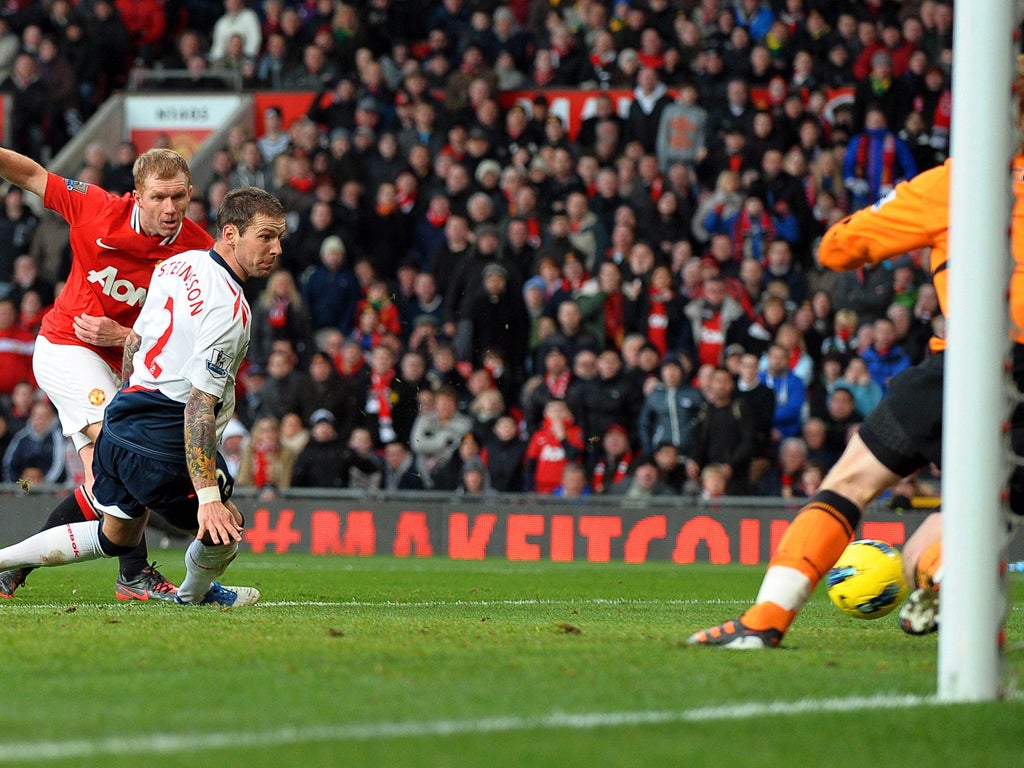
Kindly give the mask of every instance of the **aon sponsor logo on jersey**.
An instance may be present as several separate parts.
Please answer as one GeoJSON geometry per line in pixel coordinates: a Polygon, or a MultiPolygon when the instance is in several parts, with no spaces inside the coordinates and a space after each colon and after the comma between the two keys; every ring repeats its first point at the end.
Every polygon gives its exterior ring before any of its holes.
{"type": "Polygon", "coordinates": [[[144,303],[147,293],[146,288],[136,286],[127,279],[118,279],[116,267],[109,266],[101,270],[93,270],[89,272],[88,281],[99,284],[104,294],[130,306],[140,306],[144,303]]]}

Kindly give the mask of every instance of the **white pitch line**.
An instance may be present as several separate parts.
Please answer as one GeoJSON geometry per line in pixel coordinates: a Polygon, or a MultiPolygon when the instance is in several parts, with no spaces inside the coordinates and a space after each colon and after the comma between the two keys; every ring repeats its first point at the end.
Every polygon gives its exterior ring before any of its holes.
{"type": "Polygon", "coordinates": [[[267,731],[220,733],[170,733],[143,735],[127,738],[82,739],[63,741],[31,741],[0,744],[0,762],[68,760],[132,754],[168,754],[185,751],[282,746],[315,742],[382,741],[400,738],[446,737],[459,735],[566,729],[571,730],[744,720],[762,717],[784,717],[812,713],[902,709],[915,706],[944,706],[945,702],[930,696],[888,694],[866,697],[806,699],[789,702],[751,702],[683,710],[570,713],[557,712],[535,717],[501,717],[455,720],[445,719],[418,721],[284,727],[267,731]]]}
{"type": "Polygon", "coordinates": [[[749,601],[726,601],[715,599],[707,600],[685,599],[651,600],[623,598],[557,599],[524,598],[492,601],[484,600],[384,601],[328,601],[314,602],[292,601],[267,601],[259,603],[257,607],[300,607],[304,606],[323,607],[374,607],[409,608],[469,607],[589,605],[747,605],[749,601]]]}
{"type": "MultiPolygon", "coordinates": [[[[476,608],[485,607],[606,605],[610,606],[707,605],[731,606],[736,605],[748,605],[750,601],[711,599],[704,600],[692,599],[643,599],[635,598],[549,599],[526,598],[502,600],[445,600],[411,601],[389,600],[376,601],[356,600],[322,601],[262,601],[252,608],[246,606],[245,610],[286,607],[391,608],[424,608],[467,607],[476,608]]],[[[74,604],[79,609],[95,608],[105,610],[123,609],[130,610],[148,610],[136,603],[81,604],[71,601],[64,603],[20,604],[4,605],[3,610],[24,610],[28,609],[65,610],[74,604]]],[[[173,610],[179,610],[178,606],[173,606],[173,610]]]]}
{"type": "MultiPolygon", "coordinates": [[[[569,606],[590,605],[603,606],[748,606],[750,600],[696,599],[653,599],[627,598],[551,599],[525,598],[501,600],[431,600],[409,601],[393,600],[371,601],[364,600],[308,601],[289,600],[277,601],[261,601],[253,609],[300,607],[372,608],[376,607],[417,609],[422,608],[464,607],[475,608],[530,606],[569,606]]],[[[79,604],[72,601],[62,603],[50,602],[46,603],[5,605],[3,610],[65,610],[72,606],[81,609],[93,608],[103,610],[123,609],[128,610],[147,610],[136,603],[117,604],[113,603],[94,604],[90,603],[79,604]]],[[[1015,604],[1009,607],[1011,612],[1024,611],[1024,604],[1015,604]]]]}

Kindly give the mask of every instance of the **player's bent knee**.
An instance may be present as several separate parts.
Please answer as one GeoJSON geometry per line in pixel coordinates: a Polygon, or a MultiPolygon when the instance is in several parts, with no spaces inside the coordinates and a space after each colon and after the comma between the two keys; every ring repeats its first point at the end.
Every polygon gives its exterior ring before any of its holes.
{"type": "Polygon", "coordinates": [[[823,489],[831,490],[850,500],[861,509],[865,508],[885,490],[890,487],[898,480],[899,476],[887,468],[870,450],[856,434],[838,461],[828,473],[822,485],[823,489]]]}

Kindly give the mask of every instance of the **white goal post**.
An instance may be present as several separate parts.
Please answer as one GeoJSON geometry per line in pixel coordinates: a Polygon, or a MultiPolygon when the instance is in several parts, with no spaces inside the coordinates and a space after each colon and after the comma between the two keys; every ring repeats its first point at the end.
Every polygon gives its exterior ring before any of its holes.
{"type": "Polygon", "coordinates": [[[999,559],[1003,520],[1000,496],[1009,466],[999,428],[1009,413],[1003,362],[1007,354],[1008,313],[1005,296],[1011,264],[1008,234],[1011,205],[1009,166],[1015,140],[1015,124],[1010,100],[1012,77],[1016,64],[1013,48],[1017,3],[1012,0],[973,0],[955,5],[952,136],[952,173],[947,337],[949,341],[945,362],[943,474],[943,575],[941,593],[941,626],[938,641],[938,697],[950,701],[980,701],[998,698],[1003,689],[1001,642],[1005,605],[999,559]]]}

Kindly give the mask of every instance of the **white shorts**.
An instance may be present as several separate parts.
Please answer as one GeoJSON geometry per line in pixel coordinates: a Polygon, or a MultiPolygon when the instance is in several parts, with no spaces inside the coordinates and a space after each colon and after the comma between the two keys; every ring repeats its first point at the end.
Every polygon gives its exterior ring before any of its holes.
{"type": "Polygon", "coordinates": [[[56,407],[64,435],[70,436],[77,451],[92,442],[83,431],[88,425],[102,422],[105,408],[118,389],[118,381],[109,365],[93,351],[83,346],[54,344],[40,334],[36,341],[33,356],[33,370],[38,385],[56,407]]]}

